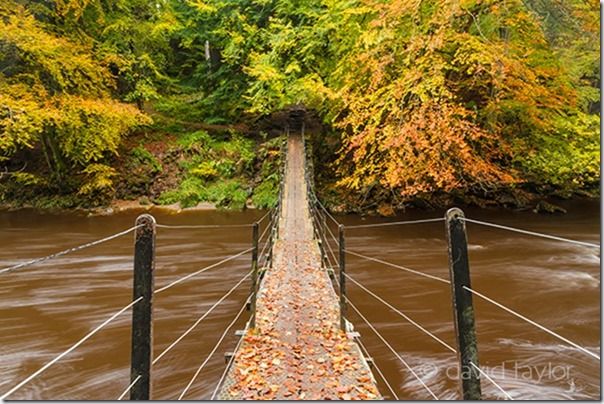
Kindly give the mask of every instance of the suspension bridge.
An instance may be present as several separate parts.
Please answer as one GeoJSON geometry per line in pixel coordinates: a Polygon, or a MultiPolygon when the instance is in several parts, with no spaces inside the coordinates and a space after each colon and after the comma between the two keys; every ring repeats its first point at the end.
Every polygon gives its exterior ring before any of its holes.
{"type": "Polygon", "coordinates": [[[249,288],[249,294],[231,321],[175,399],[208,399],[229,400],[252,399],[362,400],[373,399],[441,399],[418,372],[379,330],[348,296],[346,287],[356,287],[413,326],[426,338],[430,339],[457,358],[459,367],[459,397],[465,399],[481,399],[483,383],[489,383],[497,390],[499,399],[522,399],[509,392],[490,374],[481,368],[478,358],[479,349],[476,337],[473,298],[481,299],[547,334],[592,360],[600,361],[600,354],[579,344],[547,326],[472,287],[468,254],[466,228],[467,223],[599,250],[598,244],[467,218],[459,208],[448,210],[446,217],[351,226],[344,226],[329,212],[317,197],[314,190],[312,160],[302,131],[285,135],[282,147],[281,187],[277,206],[255,223],[227,226],[231,228],[251,229],[252,239],[251,246],[157,288],[154,284],[156,229],[209,228],[227,227],[219,225],[171,225],[159,223],[150,215],[141,215],[133,227],[93,242],[0,269],[0,277],[19,271],[32,270],[39,263],[82,250],[134,233],[133,300],[127,305],[118,309],[87,333],[36,371],[0,394],[0,399],[11,399],[14,394],[55,364],[70,355],[117,318],[131,311],[132,318],[130,379],[124,382],[123,394],[108,399],[148,400],[153,398],[153,369],[166,355],[195,329],[239,288],[249,288]],[[351,256],[450,286],[453,317],[457,339],[454,344],[448,342],[385,299],[347,272],[346,256],[351,256]],[[153,345],[153,297],[162,292],[248,254],[251,258],[250,269],[176,339],[160,352],[155,352],[153,345]],[[443,278],[349,249],[346,245],[346,231],[379,226],[419,225],[439,222],[444,223],[449,255],[449,278],[443,278]],[[416,397],[389,382],[379,365],[371,356],[350,319],[352,313],[368,327],[401,364],[408,377],[424,390],[424,395],[416,397]],[[226,366],[209,397],[190,397],[190,391],[213,356],[223,347],[226,337],[234,333],[240,338],[226,355],[226,366]],[[249,318],[243,330],[232,330],[236,323],[246,312],[249,318]],[[378,384],[386,387],[379,392],[378,384]]]}

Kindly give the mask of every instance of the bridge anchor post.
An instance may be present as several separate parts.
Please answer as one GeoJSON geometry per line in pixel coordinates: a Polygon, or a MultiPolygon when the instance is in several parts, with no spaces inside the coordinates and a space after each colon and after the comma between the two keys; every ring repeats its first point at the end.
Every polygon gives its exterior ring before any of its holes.
{"type": "Polygon", "coordinates": [[[475,331],[475,320],[472,295],[465,287],[471,288],[466,230],[463,211],[457,208],[449,209],[445,216],[448,245],[449,269],[452,291],[453,314],[456,333],[458,358],[460,367],[459,371],[462,395],[464,400],[481,400],[481,387],[480,380],[477,343],[475,331]]]}
{"type": "Polygon", "coordinates": [[[152,303],[154,284],[155,254],[156,223],[154,217],[144,213],[137,218],[136,223],[137,228],[135,236],[134,257],[133,292],[133,300],[143,298],[132,307],[131,369],[130,380],[134,384],[130,390],[130,400],[150,400],[152,382],[151,377],[153,354],[153,310],[152,303]],[[140,378],[136,383],[136,378],[140,378]]]}

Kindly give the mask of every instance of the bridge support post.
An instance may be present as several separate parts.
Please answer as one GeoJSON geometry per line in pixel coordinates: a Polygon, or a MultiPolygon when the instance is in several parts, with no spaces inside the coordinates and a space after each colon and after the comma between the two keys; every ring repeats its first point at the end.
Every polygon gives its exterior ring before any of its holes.
{"type": "Polygon", "coordinates": [[[475,331],[475,317],[471,292],[463,287],[471,288],[466,230],[463,211],[457,208],[451,208],[445,215],[448,244],[449,265],[452,294],[453,315],[456,333],[458,357],[460,367],[459,371],[462,395],[464,400],[481,400],[481,387],[480,380],[477,343],[475,331]]]}
{"type": "Polygon", "coordinates": [[[346,295],[345,256],[345,242],[344,225],[340,224],[339,227],[339,270],[340,292],[340,327],[342,331],[346,332],[346,314],[347,310],[346,295]]]}
{"type": "Polygon", "coordinates": [[[136,225],[141,227],[136,228],[134,251],[133,299],[143,299],[132,307],[131,369],[130,378],[134,384],[130,390],[130,400],[150,400],[152,382],[151,377],[153,354],[153,325],[152,320],[153,310],[152,303],[154,283],[155,251],[156,225],[154,217],[144,213],[137,218],[136,225]],[[140,379],[135,383],[135,379],[140,379]]]}
{"type": "Polygon", "coordinates": [[[254,222],[252,229],[252,241],[253,245],[252,254],[252,270],[251,295],[251,311],[250,328],[255,328],[256,315],[256,297],[257,293],[258,273],[258,233],[259,226],[258,222],[254,222]]]}

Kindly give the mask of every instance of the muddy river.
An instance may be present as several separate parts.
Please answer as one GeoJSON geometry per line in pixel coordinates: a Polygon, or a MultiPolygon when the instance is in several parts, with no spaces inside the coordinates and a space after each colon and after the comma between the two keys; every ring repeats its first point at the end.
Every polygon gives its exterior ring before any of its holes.
{"type": "MultiPolygon", "coordinates": [[[[133,235],[129,235],[33,266],[0,275],[0,396],[48,362],[132,300],[133,235]]],[[[467,223],[473,288],[595,353],[600,355],[600,250],[467,223]]],[[[599,361],[487,302],[474,297],[481,368],[515,399],[598,399],[600,395],[600,368],[599,361]]],[[[130,315],[129,310],[64,358],[12,394],[9,399],[116,399],[129,384],[130,340],[130,315]]],[[[59,215],[22,211],[0,213],[0,268],[88,242],[132,227],[138,212],[131,211],[108,216],[59,215]]],[[[455,346],[449,285],[349,255],[346,268],[351,276],[443,340],[455,346]]],[[[351,300],[425,382],[442,400],[458,398],[456,357],[443,346],[352,283],[347,287],[351,300]]],[[[156,296],[154,304],[154,347],[157,355],[184,332],[249,270],[250,256],[246,255],[185,281],[156,296]]],[[[448,269],[444,222],[347,230],[347,249],[448,279],[448,269]]],[[[227,227],[206,229],[160,228],[157,233],[156,288],[249,247],[252,229],[227,227]]],[[[249,291],[249,283],[244,283],[153,367],[153,399],[176,399],[239,309],[249,291]]],[[[600,209],[597,201],[576,201],[565,205],[569,214],[556,216],[498,210],[466,209],[467,217],[588,242],[600,243],[600,209]]],[[[429,399],[427,392],[352,310],[350,317],[372,357],[401,399],[429,399]]],[[[191,211],[177,214],[159,210],[151,211],[159,223],[178,225],[251,223],[266,212],[191,211]]],[[[225,367],[224,353],[234,348],[237,338],[230,334],[187,393],[189,399],[209,399],[225,367]]],[[[442,217],[445,211],[411,211],[389,221],[442,217]]],[[[383,222],[387,219],[335,216],[340,222],[351,225],[383,222]]],[[[502,393],[484,377],[482,383],[484,398],[503,398],[502,393]]],[[[393,398],[378,375],[379,386],[385,398],[393,398]]],[[[234,329],[242,329],[249,314],[244,314],[234,329]]]]}

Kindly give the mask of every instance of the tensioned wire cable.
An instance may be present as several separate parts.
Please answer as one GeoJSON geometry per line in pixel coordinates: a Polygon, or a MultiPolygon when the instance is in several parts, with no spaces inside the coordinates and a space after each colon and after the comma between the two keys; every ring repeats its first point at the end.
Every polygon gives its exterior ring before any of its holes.
{"type": "Polygon", "coordinates": [[[439,400],[439,399],[434,393],[424,382],[411,367],[402,357],[388,342],[379,332],[367,319],[356,307],[347,297],[346,300],[353,309],[378,337],[390,350],[418,381],[428,392],[434,399],[439,400]]]}
{"type": "MultiPolygon", "coordinates": [[[[222,374],[211,396],[210,400],[214,400],[219,389],[227,375],[230,368],[235,359],[235,355],[232,355],[229,360],[229,361],[222,374]]],[[[242,335],[239,340],[234,350],[234,352],[238,352],[241,345],[244,339],[242,335]]]]}
{"type": "Polygon", "coordinates": [[[437,222],[441,222],[445,220],[444,218],[432,218],[430,219],[421,219],[417,220],[399,221],[394,222],[376,223],[372,224],[354,225],[347,225],[344,227],[348,230],[349,229],[368,228],[381,227],[398,225],[417,224],[430,223],[437,222]]]}
{"type": "Polygon", "coordinates": [[[537,232],[520,229],[488,222],[473,219],[469,218],[464,218],[460,217],[459,220],[481,225],[505,230],[528,235],[564,242],[588,247],[600,248],[600,245],[593,243],[586,242],[574,240],[537,232]]]}
{"type": "Polygon", "coordinates": [[[141,225],[134,226],[123,231],[117,233],[98,240],[64,250],[56,253],[51,254],[47,256],[35,259],[8,267],[0,269],[0,274],[9,272],[18,269],[42,262],[84,249],[112,240],[125,235],[144,225],[140,224],[141,225]]]}
{"type": "Polygon", "coordinates": [[[180,336],[171,344],[160,353],[152,362],[153,366],[154,365],[183,339],[191,332],[219,305],[251,275],[251,272],[249,272],[243,277],[228,291],[216,302],[200,317],[180,336]]]}
{"type": "Polygon", "coordinates": [[[186,275],[154,291],[155,294],[162,292],[182,282],[206,271],[214,268],[220,265],[237,258],[253,250],[253,247],[251,247],[238,253],[225,258],[220,261],[205,267],[195,272],[186,275]]]}
{"type": "Polygon", "coordinates": [[[178,398],[178,400],[182,400],[185,395],[192,385],[199,374],[212,357],[227,335],[230,330],[234,325],[246,309],[247,301],[251,295],[246,298],[244,303],[239,311],[233,319],[225,329],[218,341],[213,348],[206,358],[199,367],[187,385],[178,398]]]}
{"type": "Polygon", "coordinates": [[[141,375],[139,374],[127,387],[121,394],[118,398],[117,401],[121,401],[137,382],[141,379],[141,375]]]}
{"type": "Polygon", "coordinates": [[[143,299],[142,295],[112,315],[110,317],[87,334],[66,350],[47,363],[35,372],[7,392],[0,396],[0,400],[3,400],[33,379],[81,345],[90,338],[124,312],[143,299]]]}

